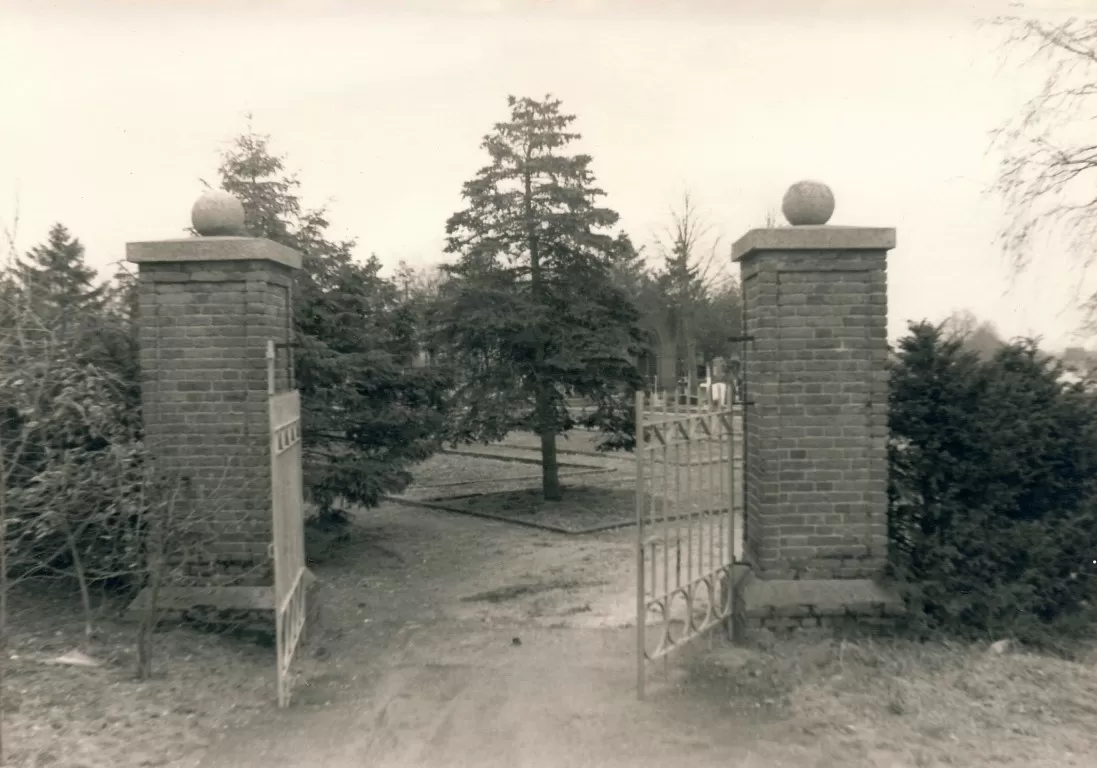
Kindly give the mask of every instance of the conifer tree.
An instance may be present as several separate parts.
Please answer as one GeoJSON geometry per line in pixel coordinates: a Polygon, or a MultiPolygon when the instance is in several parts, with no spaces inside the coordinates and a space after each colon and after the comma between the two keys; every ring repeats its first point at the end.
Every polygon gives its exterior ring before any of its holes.
{"type": "Polygon", "coordinates": [[[608,449],[632,444],[631,390],[643,385],[635,364],[642,342],[637,309],[614,279],[614,269],[636,255],[626,235],[612,233],[619,215],[598,203],[604,192],[595,186],[590,155],[569,153],[570,145],[581,137],[569,129],[575,118],[560,111],[561,103],[549,95],[543,100],[509,97],[510,118],[482,140],[490,162],[462,187],[466,207],[448,219],[446,251],[459,257],[447,270],[454,279],[447,292],[449,303],[441,324],[444,344],[459,361],[463,378],[457,392],[455,438],[465,441],[500,439],[513,430],[530,430],[541,437],[544,498],[557,501],[562,496],[556,457],[556,438],[577,426],[600,429],[606,436],[601,447],[608,449]],[[594,401],[595,411],[578,423],[565,407],[568,396],[582,396],[594,401]]]}
{"type": "Polygon", "coordinates": [[[23,257],[17,258],[13,273],[22,300],[41,326],[64,334],[78,324],[77,319],[103,307],[105,286],[94,285],[96,271],[86,264],[85,248],[79,240],[72,235],[64,225],[58,223],[50,228],[46,243],[34,247],[23,257]]]}
{"type": "Polygon", "coordinates": [[[307,497],[318,506],[320,522],[339,523],[345,520],[340,503],[376,505],[383,494],[402,491],[412,479],[409,468],[433,453],[446,427],[445,397],[448,381],[439,368],[416,368],[411,365],[417,348],[415,313],[402,305],[396,285],[380,275],[382,265],[375,255],[363,264],[353,257],[354,241],[331,240],[327,233],[328,221],[324,209],[307,210],[300,204],[298,179],[285,171],[283,159],[270,151],[269,138],[248,128],[222,157],[220,186],[243,201],[248,232],[293,248],[302,254],[302,267],[294,285],[295,372],[302,399],[302,429],[307,497]]]}

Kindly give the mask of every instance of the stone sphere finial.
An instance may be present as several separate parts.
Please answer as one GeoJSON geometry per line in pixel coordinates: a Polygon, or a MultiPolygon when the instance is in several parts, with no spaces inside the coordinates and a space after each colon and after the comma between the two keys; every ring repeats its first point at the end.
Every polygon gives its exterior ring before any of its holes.
{"type": "Polygon", "coordinates": [[[206,191],[197,199],[192,208],[191,219],[194,230],[201,236],[241,236],[246,234],[245,225],[245,212],[242,204],[235,196],[220,190],[211,189],[206,191]]]}
{"type": "Polygon", "coordinates": [[[835,207],[835,198],[829,187],[822,182],[806,180],[793,184],[785,193],[782,204],[782,211],[789,224],[793,226],[812,226],[825,225],[832,215],[835,207]]]}

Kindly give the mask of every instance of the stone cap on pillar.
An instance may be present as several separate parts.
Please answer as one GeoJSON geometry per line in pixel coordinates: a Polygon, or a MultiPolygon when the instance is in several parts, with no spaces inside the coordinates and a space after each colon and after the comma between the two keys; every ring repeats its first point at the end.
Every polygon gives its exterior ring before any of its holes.
{"type": "Polygon", "coordinates": [[[244,209],[239,200],[230,194],[217,190],[209,190],[199,197],[192,208],[192,225],[198,236],[194,237],[159,241],[126,243],[127,261],[138,263],[203,262],[261,260],[272,261],[293,269],[301,269],[301,254],[295,250],[267,239],[245,236],[244,209]]]}
{"type": "Polygon", "coordinates": [[[782,210],[790,226],[752,229],[732,245],[732,260],[739,261],[753,253],[761,251],[813,251],[890,250],[896,246],[896,230],[892,228],[875,228],[826,225],[835,208],[834,195],[826,184],[813,181],[801,181],[791,186],[784,196],[782,210]]]}

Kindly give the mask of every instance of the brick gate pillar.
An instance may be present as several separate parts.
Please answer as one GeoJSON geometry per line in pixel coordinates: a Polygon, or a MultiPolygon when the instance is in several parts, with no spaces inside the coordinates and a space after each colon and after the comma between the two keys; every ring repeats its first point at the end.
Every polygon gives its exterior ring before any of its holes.
{"type": "MultiPolygon", "coordinates": [[[[244,223],[242,205],[229,195],[214,192],[202,195],[191,214],[197,237],[127,244],[127,258],[138,265],[140,363],[144,425],[147,445],[158,463],[178,474],[188,492],[190,523],[205,529],[209,559],[200,573],[188,567],[188,575],[206,588],[217,587],[220,597],[205,604],[242,607],[233,590],[271,586],[272,564],[269,553],[272,536],[270,436],[266,350],[268,339],[283,345],[292,339],[292,273],[302,265],[298,252],[268,240],[240,236],[244,223]]],[[[278,365],[281,387],[286,386],[288,365],[278,365]]]]}
{"type": "MultiPolygon", "coordinates": [[[[786,193],[783,209],[791,226],[751,230],[732,246],[741,270],[745,335],[754,338],[747,346],[745,376],[750,405],[745,408],[745,555],[761,585],[755,587],[754,604],[764,612],[765,605],[787,617],[792,604],[809,605],[817,599],[805,596],[806,581],[840,580],[878,580],[883,574],[887,556],[887,329],[886,258],[896,241],[895,229],[826,226],[835,203],[826,185],[802,181],[786,193]],[[777,586],[780,581],[799,582],[799,586],[777,586]]],[[[864,595],[880,596],[867,584],[864,595]]],[[[802,608],[810,616],[822,611],[802,608]]]]}

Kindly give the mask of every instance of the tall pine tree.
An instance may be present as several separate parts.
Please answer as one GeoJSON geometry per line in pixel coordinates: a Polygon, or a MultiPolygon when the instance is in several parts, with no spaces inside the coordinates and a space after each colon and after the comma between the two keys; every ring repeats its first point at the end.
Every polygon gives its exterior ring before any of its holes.
{"type": "Polygon", "coordinates": [[[589,155],[568,153],[569,144],[581,137],[568,129],[575,117],[561,113],[559,101],[549,96],[543,100],[509,97],[510,121],[497,124],[481,144],[491,161],[462,187],[466,207],[448,219],[446,251],[460,256],[448,269],[454,280],[448,291],[448,311],[443,313],[441,330],[445,345],[460,362],[463,379],[457,391],[455,438],[465,441],[500,439],[513,430],[530,430],[541,437],[544,498],[557,501],[562,495],[556,459],[556,437],[579,425],[605,432],[604,449],[630,445],[633,438],[630,391],[643,385],[635,364],[642,342],[636,308],[613,278],[614,267],[636,257],[628,237],[611,233],[619,215],[596,202],[605,194],[595,186],[589,155]],[[578,423],[565,405],[568,396],[590,397],[596,409],[578,423]]]}
{"type": "Polygon", "coordinates": [[[96,271],[87,265],[84,246],[62,224],[56,223],[49,231],[47,241],[31,249],[26,256],[17,259],[13,272],[24,305],[41,329],[65,335],[75,327],[80,327],[79,320],[103,307],[105,287],[94,285],[96,271]]]}
{"type": "Polygon", "coordinates": [[[294,175],[285,173],[283,159],[269,151],[269,138],[247,129],[221,158],[221,187],[243,201],[248,232],[294,248],[302,254],[302,269],[295,282],[293,311],[296,331],[295,367],[301,396],[306,491],[323,522],[338,523],[345,519],[339,502],[375,506],[382,494],[402,491],[412,479],[408,469],[434,452],[446,427],[445,394],[449,382],[438,369],[412,367],[417,344],[415,313],[403,306],[396,285],[380,276],[381,264],[374,255],[364,264],[353,259],[354,242],[330,240],[325,210],[304,210],[297,193],[301,184],[294,175]]]}

